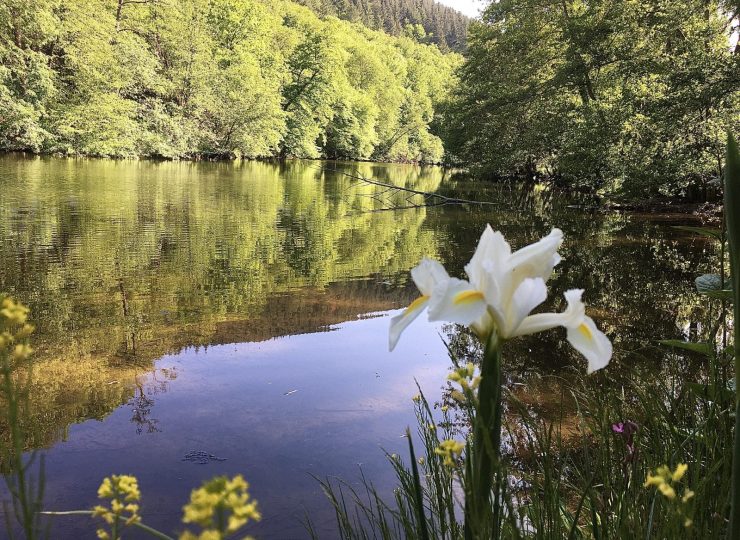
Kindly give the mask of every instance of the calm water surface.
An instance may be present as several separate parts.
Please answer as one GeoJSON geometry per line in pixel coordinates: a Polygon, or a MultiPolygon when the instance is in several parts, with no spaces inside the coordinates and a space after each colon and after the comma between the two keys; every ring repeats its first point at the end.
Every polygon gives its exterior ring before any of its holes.
{"type": "MultiPolygon", "coordinates": [[[[101,478],[112,473],[135,474],[141,482],[145,520],[155,526],[178,531],[181,507],[192,488],[214,475],[244,473],[261,505],[265,520],[248,531],[261,538],[286,539],[307,537],[300,520],[308,512],[324,537],[334,538],[333,515],[312,475],[338,477],[358,486],[359,468],[388,494],[394,479],[382,452],[404,452],[403,430],[414,423],[411,401],[417,379],[432,400],[438,398],[449,365],[442,338],[464,352],[467,339],[457,328],[423,323],[412,326],[393,355],[387,352],[388,319],[415,296],[407,273],[423,255],[439,259],[460,275],[486,222],[503,231],[516,248],[559,227],[565,231],[564,260],[552,282],[549,309],[560,309],[562,291],[583,286],[590,312],[615,343],[614,370],[639,365],[649,371],[665,360],[654,344],[657,339],[680,338],[695,330],[699,301],[691,290],[693,278],[712,264],[713,246],[670,227],[690,221],[687,216],[588,213],[544,192],[528,193],[461,183],[439,168],[310,162],[214,164],[129,162],[0,156],[0,289],[16,296],[33,308],[38,365],[24,424],[31,448],[43,448],[47,462],[47,509],[62,510],[92,507],[101,478]],[[419,206],[423,201],[342,175],[340,170],[421,191],[464,192],[495,203],[481,207],[419,206]],[[203,465],[182,459],[190,452],[203,451],[219,458],[203,465]]],[[[510,383],[529,383],[541,375],[562,373],[584,365],[553,332],[518,344],[508,355],[510,383]]],[[[54,522],[53,539],[92,538],[93,530],[84,518],[60,518],[54,522]]]]}

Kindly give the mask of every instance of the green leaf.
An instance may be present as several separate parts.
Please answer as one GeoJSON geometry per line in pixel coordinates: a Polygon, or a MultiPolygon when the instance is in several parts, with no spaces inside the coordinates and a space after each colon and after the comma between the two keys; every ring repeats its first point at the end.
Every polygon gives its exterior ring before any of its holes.
{"type": "Polygon", "coordinates": [[[709,297],[721,300],[725,300],[730,302],[734,301],[733,291],[729,289],[723,289],[725,290],[720,290],[702,293],[709,297]]]}
{"type": "MultiPolygon", "coordinates": [[[[729,245],[729,250],[733,288],[736,294],[740,292],[740,153],[736,142],[732,134],[728,132],[727,153],[725,172],[724,195],[724,206],[729,245]]],[[[740,444],[735,444],[734,448],[731,496],[731,507],[729,529],[729,537],[736,538],[740,536],[740,466],[740,444]]],[[[734,312],[735,378],[737,388],[740,375],[740,355],[738,349],[740,345],[740,314],[740,301],[735,298],[734,307],[734,312]]],[[[740,433],[740,400],[736,400],[735,423],[735,433],[740,433]]]]}
{"type": "Polygon", "coordinates": [[[701,236],[712,238],[717,240],[722,241],[722,232],[721,230],[704,227],[684,226],[675,226],[671,228],[695,233],[701,236]]]}
{"type": "Polygon", "coordinates": [[[697,396],[712,401],[729,401],[735,398],[733,389],[714,385],[708,385],[697,383],[687,383],[688,389],[697,396]]]}
{"type": "Polygon", "coordinates": [[[712,356],[713,350],[710,344],[702,342],[698,343],[687,342],[679,340],[661,340],[659,343],[663,345],[690,351],[707,356],[712,356]]]}

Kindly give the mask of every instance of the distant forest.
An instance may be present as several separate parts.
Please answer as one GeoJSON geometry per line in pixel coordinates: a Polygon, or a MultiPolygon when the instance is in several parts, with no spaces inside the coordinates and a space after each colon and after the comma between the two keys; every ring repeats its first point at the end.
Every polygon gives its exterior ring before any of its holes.
{"type": "Polygon", "coordinates": [[[460,51],[466,49],[467,31],[470,19],[452,8],[447,7],[432,0],[298,0],[298,2],[309,7],[321,16],[332,15],[355,22],[361,22],[371,28],[384,31],[395,36],[406,35],[419,41],[437,44],[443,50],[449,49],[460,51]]]}

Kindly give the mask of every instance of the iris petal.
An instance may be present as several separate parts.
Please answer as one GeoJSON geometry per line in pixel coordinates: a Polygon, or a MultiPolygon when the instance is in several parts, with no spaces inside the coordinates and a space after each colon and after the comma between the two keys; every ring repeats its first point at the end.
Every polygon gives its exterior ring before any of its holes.
{"type": "Polygon", "coordinates": [[[419,265],[411,270],[411,275],[414,282],[421,293],[426,296],[431,296],[436,286],[440,283],[449,279],[449,276],[442,264],[437,261],[427,258],[423,258],[419,265]]]}
{"type": "Polygon", "coordinates": [[[417,318],[428,304],[429,300],[429,296],[422,296],[416,300],[400,314],[392,318],[389,333],[389,350],[393,351],[397,344],[403,331],[417,318]]]}
{"type": "Polygon", "coordinates": [[[435,290],[432,302],[429,307],[429,321],[444,321],[467,325],[474,323],[482,318],[486,311],[486,302],[482,293],[476,289],[467,281],[451,278],[435,290]]]}
{"type": "Polygon", "coordinates": [[[585,317],[583,323],[577,327],[568,329],[567,338],[571,345],[587,359],[588,366],[587,372],[590,374],[597,370],[606,367],[611,359],[613,351],[612,344],[605,334],[598,329],[593,320],[589,317],[585,317]]]}
{"type": "Polygon", "coordinates": [[[507,338],[509,334],[516,330],[531,311],[544,302],[547,297],[547,288],[542,278],[531,279],[527,278],[521,283],[515,292],[512,297],[510,309],[506,323],[507,328],[502,330],[502,337],[507,338]]]}

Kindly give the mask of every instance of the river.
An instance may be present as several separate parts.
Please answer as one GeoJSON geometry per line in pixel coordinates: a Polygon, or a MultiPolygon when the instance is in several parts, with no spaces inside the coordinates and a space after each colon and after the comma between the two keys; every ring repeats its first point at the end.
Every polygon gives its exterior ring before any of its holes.
{"type": "MultiPolygon", "coordinates": [[[[444,339],[460,352],[470,349],[466,335],[454,326],[421,322],[411,327],[394,353],[387,352],[388,319],[416,296],[408,271],[425,255],[441,260],[454,275],[461,275],[486,222],[501,230],[516,249],[560,226],[565,232],[563,260],[551,282],[548,308],[560,309],[564,290],[583,287],[590,314],[616,344],[612,371],[640,368],[652,373],[668,360],[655,341],[682,338],[695,330],[702,303],[692,289],[694,278],[715,263],[715,249],[708,241],[671,227],[697,221],[687,215],[604,213],[575,208],[570,200],[546,190],[528,191],[471,183],[437,167],[323,162],[203,163],[93,160],[11,155],[0,157],[0,288],[32,307],[37,365],[23,422],[29,445],[46,455],[47,510],[91,508],[101,479],[112,472],[138,475],[143,495],[142,510],[146,523],[175,532],[190,490],[214,475],[243,473],[265,517],[246,531],[260,538],[306,538],[302,522],[307,513],[323,537],[336,537],[333,513],[315,478],[340,478],[359,488],[360,470],[388,495],[395,479],[382,451],[403,453],[405,426],[414,426],[412,401],[417,381],[433,401],[439,399],[449,365],[444,339]],[[424,192],[460,193],[492,205],[427,205],[436,201],[360,181],[353,175],[424,192]],[[190,458],[195,451],[211,455],[204,464],[190,458]]],[[[584,364],[555,331],[520,342],[506,354],[510,385],[526,384],[531,401],[547,400],[553,389],[542,387],[542,376],[583,370],[584,364]]],[[[52,539],[92,538],[95,529],[86,518],[61,517],[53,520],[52,539]]]]}

